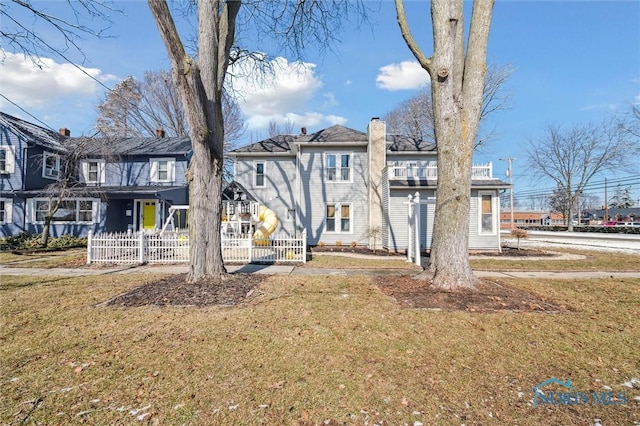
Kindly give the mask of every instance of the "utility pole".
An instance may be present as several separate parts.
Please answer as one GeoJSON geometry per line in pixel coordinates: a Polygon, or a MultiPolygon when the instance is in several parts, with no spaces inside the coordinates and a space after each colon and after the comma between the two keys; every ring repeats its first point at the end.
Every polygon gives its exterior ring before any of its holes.
{"type": "Polygon", "coordinates": [[[506,174],[509,178],[510,190],[510,218],[511,230],[515,229],[514,218],[514,208],[513,185],[512,161],[518,158],[508,157],[506,158],[500,158],[501,161],[507,161],[507,169],[506,174]]]}
{"type": "Polygon", "coordinates": [[[608,221],[608,205],[607,186],[607,178],[605,178],[604,181],[604,188],[605,192],[604,199],[604,214],[603,223],[608,221]]]}

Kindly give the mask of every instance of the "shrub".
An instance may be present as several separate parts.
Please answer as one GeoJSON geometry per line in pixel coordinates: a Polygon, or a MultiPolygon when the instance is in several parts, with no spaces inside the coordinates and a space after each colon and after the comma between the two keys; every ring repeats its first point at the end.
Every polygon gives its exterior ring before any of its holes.
{"type": "Polygon", "coordinates": [[[335,243],[336,246],[340,247],[342,246],[342,242],[339,240],[338,239],[335,243]]]}
{"type": "MultiPolygon", "coordinates": [[[[23,232],[15,236],[4,238],[0,244],[4,250],[32,250],[42,248],[40,244],[41,238],[41,234],[30,234],[26,232],[23,232]]],[[[53,248],[60,249],[80,247],[86,247],[87,243],[87,239],[70,235],[61,235],[63,236],[49,238],[48,244],[47,248],[53,248]]]]}
{"type": "Polygon", "coordinates": [[[325,243],[323,241],[319,241],[318,244],[318,246],[322,248],[323,247],[325,247],[325,243]]]}
{"type": "Polygon", "coordinates": [[[511,230],[511,236],[517,238],[517,248],[519,251],[519,247],[520,239],[523,238],[527,238],[528,234],[527,230],[518,228],[515,228],[511,230]]]}
{"type": "Polygon", "coordinates": [[[355,241],[351,241],[350,245],[353,249],[354,248],[357,246],[357,242],[355,241]]]}

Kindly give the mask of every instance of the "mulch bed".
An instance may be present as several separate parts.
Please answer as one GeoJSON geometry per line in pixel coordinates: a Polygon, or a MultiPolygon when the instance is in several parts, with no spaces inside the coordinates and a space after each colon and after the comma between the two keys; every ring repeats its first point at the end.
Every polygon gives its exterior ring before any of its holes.
{"type": "MultiPolygon", "coordinates": [[[[370,255],[384,257],[406,257],[406,253],[390,251],[382,249],[374,251],[366,247],[362,246],[350,247],[352,246],[316,246],[311,248],[311,253],[350,253],[366,255],[370,255]]],[[[475,251],[470,254],[480,256],[503,257],[553,257],[558,255],[555,253],[551,253],[541,250],[510,247],[502,247],[502,251],[475,251]]],[[[425,255],[428,257],[428,253],[425,255]]]]}
{"type": "Polygon", "coordinates": [[[562,313],[570,311],[567,306],[557,304],[543,297],[511,287],[502,283],[484,280],[473,290],[466,289],[450,292],[433,288],[427,280],[419,280],[407,275],[397,276],[377,277],[376,282],[383,293],[394,298],[402,307],[450,311],[489,312],[505,311],[522,312],[562,313]]]}
{"type": "MultiPolygon", "coordinates": [[[[375,277],[376,283],[384,294],[395,299],[402,307],[429,309],[448,311],[493,312],[499,311],[556,313],[569,311],[567,307],[555,304],[544,298],[497,282],[483,281],[475,291],[464,290],[453,292],[440,291],[431,287],[428,281],[415,279],[410,275],[375,277]]],[[[269,275],[257,274],[230,274],[223,282],[207,281],[193,284],[186,282],[186,274],[175,274],[134,289],[128,293],[120,295],[104,303],[109,306],[124,306],[128,307],[149,306],[232,306],[241,304],[251,297],[255,289],[269,275]]]]}
{"type": "Polygon", "coordinates": [[[134,289],[128,293],[116,297],[105,304],[109,305],[124,306],[130,307],[151,305],[162,306],[176,305],[181,306],[215,306],[236,305],[241,303],[251,296],[255,287],[259,285],[267,276],[263,274],[231,274],[221,282],[217,281],[203,281],[196,283],[187,283],[185,274],[176,274],[134,289]]]}

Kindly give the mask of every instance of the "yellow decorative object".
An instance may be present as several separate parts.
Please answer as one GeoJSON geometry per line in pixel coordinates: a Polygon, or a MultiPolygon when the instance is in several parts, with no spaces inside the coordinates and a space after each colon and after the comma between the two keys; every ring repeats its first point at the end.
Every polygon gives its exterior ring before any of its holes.
{"type": "Polygon", "coordinates": [[[260,205],[258,215],[258,221],[262,223],[255,232],[254,231],[254,245],[265,246],[269,244],[268,237],[277,229],[278,225],[278,219],[276,214],[273,210],[269,209],[262,205],[260,205]]]}

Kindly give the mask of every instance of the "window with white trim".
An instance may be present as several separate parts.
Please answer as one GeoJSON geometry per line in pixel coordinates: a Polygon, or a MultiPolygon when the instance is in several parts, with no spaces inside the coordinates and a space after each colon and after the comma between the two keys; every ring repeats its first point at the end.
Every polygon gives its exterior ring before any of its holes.
{"type": "Polygon", "coordinates": [[[347,182],[351,182],[351,154],[335,154],[326,154],[326,181],[347,182]]]}
{"type": "Polygon", "coordinates": [[[339,204],[341,203],[331,203],[326,205],[326,211],[325,228],[326,232],[335,233],[351,233],[351,205],[347,203],[339,204]]]}
{"type": "Polygon", "coordinates": [[[14,172],[14,165],[15,161],[14,148],[11,146],[0,146],[0,174],[9,174],[14,172]]]}
{"type": "Polygon", "coordinates": [[[12,222],[12,208],[13,200],[5,198],[0,198],[0,224],[7,224],[12,222]]]}
{"type": "Polygon", "coordinates": [[[83,160],[82,165],[82,171],[85,183],[90,184],[101,184],[105,183],[105,168],[106,164],[105,160],[83,160]]]}
{"type": "Polygon", "coordinates": [[[58,179],[60,174],[60,156],[56,154],[50,153],[45,151],[43,154],[43,159],[42,176],[46,178],[53,179],[58,179]]]}
{"type": "MultiPolygon", "coordinates": [[[[63,199],[60,203],[52,218],[52,223],[93,223],[97,222],[99,200],[93,199],[63,199]]],[[[54,207],[49,199],[33,199],[31,204],[32,212],[31,218],[33,223],[43,223],[50,212],[50,208],[54,207]]]]}
{"type": "Polygon", "coordinates": [[[479,198],[479,234],[496,234],[495,223],[495,215],[494,200],[493,193],[487,192],[479,192],[478,196],[479,198]]]}
{"type": "Polygon", "coordinates": [[[262,161],[260,162],[255,162],[255,177],[254,181],[255,187],[265,187],[266,185],[265,172],[266,167],[266,163],[262,161]]]}
{"type": "Polygon", "coordinates": [[[175,181],[175,158],[151,158],[150,161],[150,181],[153,183],[167,183],[175,181]]]}

